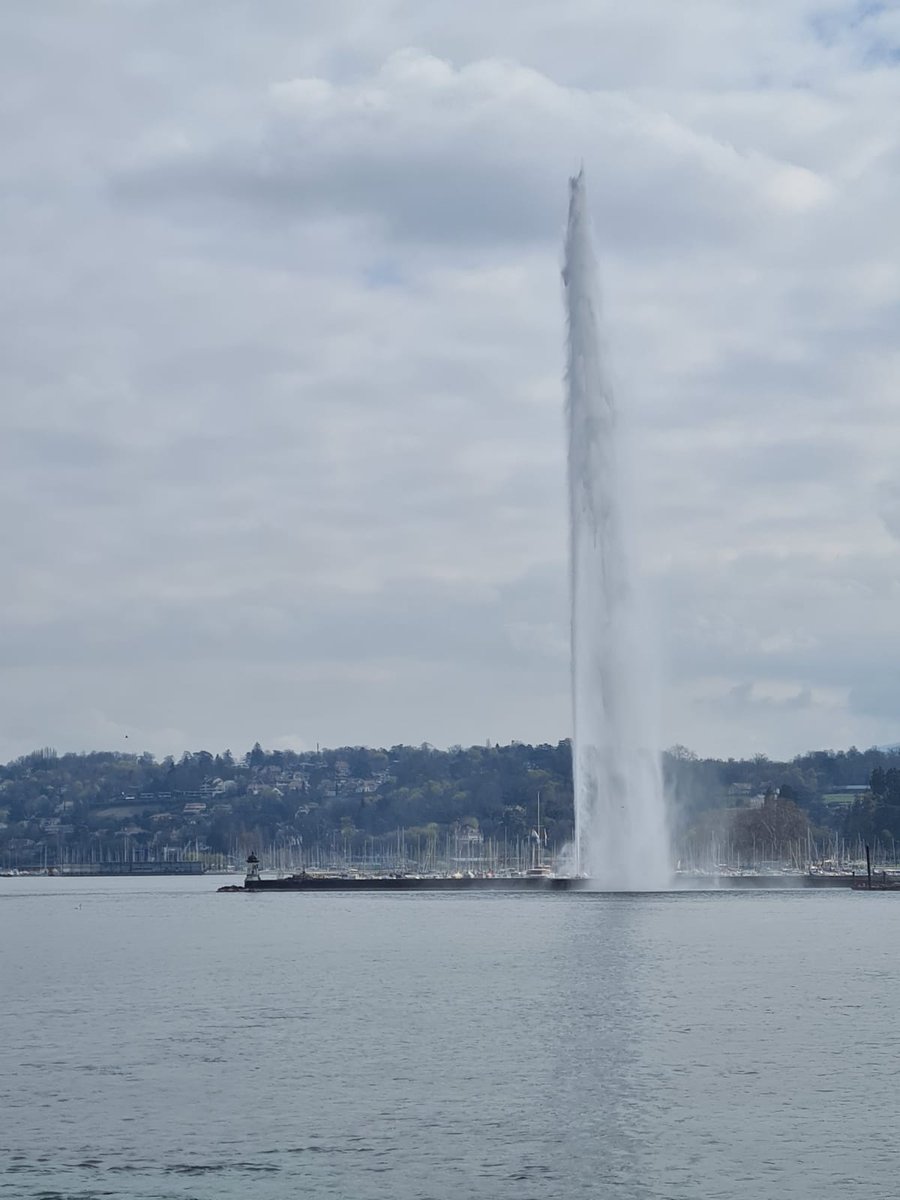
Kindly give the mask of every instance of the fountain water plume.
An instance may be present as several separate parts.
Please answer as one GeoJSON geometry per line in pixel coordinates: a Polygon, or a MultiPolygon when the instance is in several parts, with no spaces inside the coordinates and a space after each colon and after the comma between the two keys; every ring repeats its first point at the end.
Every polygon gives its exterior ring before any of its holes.
{"type": "Polygon", "coordinates": [[[568,326],[567,393],[573,743],[577,871],[607,890],[656,890],[668,887],[670,878],[669,846],[654,712],[657,698],[654,664],[649,659],[636,574],[632,564],[618,415],[604,367],[595,266],[582,172],[571,181],[564,273],[568,326]]]}

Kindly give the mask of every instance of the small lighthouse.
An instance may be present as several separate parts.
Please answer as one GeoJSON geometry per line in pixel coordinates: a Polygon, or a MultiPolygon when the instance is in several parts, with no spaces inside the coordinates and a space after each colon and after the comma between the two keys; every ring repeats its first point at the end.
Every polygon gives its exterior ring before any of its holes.
{"type": "Polygon", "coordinates": [[[259,861],[255,853],[251,851],[247,859],[247,870],[245,878],[245,886],[260,882],[259,865],[259,861]]]}

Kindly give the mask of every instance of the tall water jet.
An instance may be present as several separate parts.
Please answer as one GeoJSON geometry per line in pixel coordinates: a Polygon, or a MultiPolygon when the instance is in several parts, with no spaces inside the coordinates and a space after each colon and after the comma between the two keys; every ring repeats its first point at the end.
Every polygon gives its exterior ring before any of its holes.
{"type": "Polygon", "coordinates": [[[669,848],[654,711],[658,692],[643,627],[637,577],[632,565],[618,416],[603,361],[596,273],[582,172],[571,180],[564,272],[568,325],[567,391],[573,746],[577,870],[602,888],[612,890],[654,890],[668,886],[670,875],[669,848]]]}

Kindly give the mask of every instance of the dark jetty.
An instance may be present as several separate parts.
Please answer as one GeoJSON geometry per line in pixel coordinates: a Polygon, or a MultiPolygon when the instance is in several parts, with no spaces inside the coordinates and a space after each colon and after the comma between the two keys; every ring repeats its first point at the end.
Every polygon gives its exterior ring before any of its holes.
{"type": "MultiPolygon", "coordinates": [[[[546,873],[516,876],[422,876],[397,874],[378,876],[301,873],[281,878],[260,878],[257,862],[252,862],[243,886],[234,884],[221,887],[217,891],[241,893],[279,891],[321,892],[376,891],[428,891],[451,892],[492,891],[532,892],[537,891],[604,891],[602,887],[586,878],[556,877],[546,873]]],[[[826,874],[795,874],[797,875],[681,876],[671,890],[710,891],[727,890],[821,888],[867,888],[868,882],[865,876],[826,874]]],[[[900,889],[900,884],[889,881],[870,885],[880,890],[900,889]]]]}
{"type": "MultiPolygon", "coordinates": [[[[471,874],[443,876],[393,874],[383,875],[320,874],[305,871],[281,878],[261,878],[258,857],[252,853],[247,858],[247,872],[243,886],[233,884],[218,888],[219,892],[300,891],[429,891],[452,892],[485,891],[604,891],[602,887],[587,878],[553,876],[547,867],[538,867],[523,875],[501,876],[471,874]]],[[[820,873],[720,875],[679,875],[670,890],[708,891],[754,889],[842,888],[900,891],[900,879],[882,873],[881,879],[873,878],[870,867],[866,875],[820,873]]]]}
{"type": "Polygon", "coordinates": [[[486,890],[503,891],[568,890],[588,887],[589,881],[574,878],[543,876],[403,876],[316,876],[301,874],[279,879],[246,879],[243,889],[232,890],[259,891],[449,891],[453,892],[486,890]]]}

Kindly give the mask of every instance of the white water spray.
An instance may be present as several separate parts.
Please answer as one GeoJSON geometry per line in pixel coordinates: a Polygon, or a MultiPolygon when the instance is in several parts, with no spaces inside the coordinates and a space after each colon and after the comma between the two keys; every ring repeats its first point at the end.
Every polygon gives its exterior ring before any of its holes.
{"type": "Polygon", "coordinates": [[[670,879],[669,849],[654,712],[658,695],[643,632],[636,578],[631,564],[617,412],[602,361],[596,276],[582,172],[571,181],[564,275],[568,321],[567,390],[573,729],[576,852],[579,872],[608,890],[654,890],[668,887],[670,879]]]}

